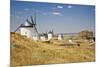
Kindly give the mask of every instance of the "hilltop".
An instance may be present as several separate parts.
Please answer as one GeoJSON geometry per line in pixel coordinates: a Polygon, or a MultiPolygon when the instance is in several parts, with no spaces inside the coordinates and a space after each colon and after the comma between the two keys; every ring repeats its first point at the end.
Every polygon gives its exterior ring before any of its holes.
{"type": "Polygon", "coordinates": [[[62,45],[62,43],[67,43],[67,41],[65,40],[61,41],[53,40],[49,43],[48,41],[48,43],[40,41],[35,41],[30,38],[28,38],[24,36],[22,36],[18,33],[11,33],[11,66],[20,66],[27,65],[25,66],[30,65],[46,64],[50,64],[65,63],[70,63],[85,62],[90,62],[95,61],[95,49],[94,45],[92,46],[91,46],[86,42],[84,42],[80,40],[81,42],[80,41],[80,46],[76,46],[75,44],[75,46],[71,45],[72,46],[62,45]]]}

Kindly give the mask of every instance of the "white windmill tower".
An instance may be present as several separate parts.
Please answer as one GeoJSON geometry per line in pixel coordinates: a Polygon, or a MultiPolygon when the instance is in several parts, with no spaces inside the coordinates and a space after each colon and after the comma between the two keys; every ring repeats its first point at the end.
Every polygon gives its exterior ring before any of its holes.
{"type": "Polygon", "coordinates": [[[48,32],[48,40],[51,40],[53,37],[53,31],[54,30],[48,32]]]}
{"type": "Polygon", "coordinates": [[[58,35],[58,40],[62,40],[63,39],[63,35],[61,34],[58,35]]]}
{"type": "Polygon", "coordinates": [[[33,21],[32,15],[31,17],[30,15],[30,20],[27,19],[25,23],[20,25],[15,31],[16,32],[19,28],[20,30],[21,35],[24,35],[28,37],[29,38],[33,38],[35,40],[39,39],[38,38],[38,32],[36,26],[36,14],[33,21]]]}

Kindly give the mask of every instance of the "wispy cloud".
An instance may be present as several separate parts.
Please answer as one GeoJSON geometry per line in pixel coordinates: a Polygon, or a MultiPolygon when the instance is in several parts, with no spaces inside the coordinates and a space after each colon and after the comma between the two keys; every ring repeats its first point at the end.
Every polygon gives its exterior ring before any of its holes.
{"type": "Polygon", "coordinates": [[[58,4],[57,8],[62,9],[64,7],[59,5],[58,4]]]}
{"type": "Polygon", "coordinates": [[[70,5],[66,6],[69,8],[72,8],[72,6],[70,5]]]}
{"type": "Polygon", "coordinates": [[[53,15],[61,15],[61,12],[52,12],[53,15]]]}

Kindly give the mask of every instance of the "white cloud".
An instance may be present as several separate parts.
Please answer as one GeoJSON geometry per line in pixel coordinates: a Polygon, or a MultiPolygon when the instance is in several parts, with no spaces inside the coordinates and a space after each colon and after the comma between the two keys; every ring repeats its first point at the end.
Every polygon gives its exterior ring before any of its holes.
{"type": "Polygon", "coordinates": [[[61,15],[61,13],[59,12],[54,12],[51,14],[56,15],[61,15]]]}
{"type": "Polygon", "coordinates": [[[56,7],[62,9],[64,7],[59,5],[56,7]]]}
{"type": "Polygon", "coordinates": [[[71,8],[73,7],[70,5],[66,7],[71,8]]]}

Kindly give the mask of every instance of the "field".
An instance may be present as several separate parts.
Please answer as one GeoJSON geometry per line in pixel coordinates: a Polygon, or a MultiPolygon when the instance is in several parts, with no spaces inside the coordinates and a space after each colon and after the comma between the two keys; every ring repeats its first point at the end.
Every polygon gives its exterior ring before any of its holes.
{"type": "Polygon", "coordinates": [[[49,42],[35,41],[30,38],[31,39],[24,37],[26,36],[22,36],[18,33],[11,33],[11,66],[13,67],[17,66],[32,65],[38,65],[42,64],[40,65],[47,64],[56,64],[61,63],[59,64],[64,63],[71,63],[86,62],[91,62],[95,61],[95,47],[94,45],[90,46],[88,42],[88,41],[83,40],[78,38],[74,39],[74,42],[76,43],[72,44],[68,43],[68,39],[67,41],[68,38],[64,38],[66,39],[60,41],[58,40],[52,40],[49,42]],[[79,45],[75,44],[78,43],[79,43],[79,45]]]}

